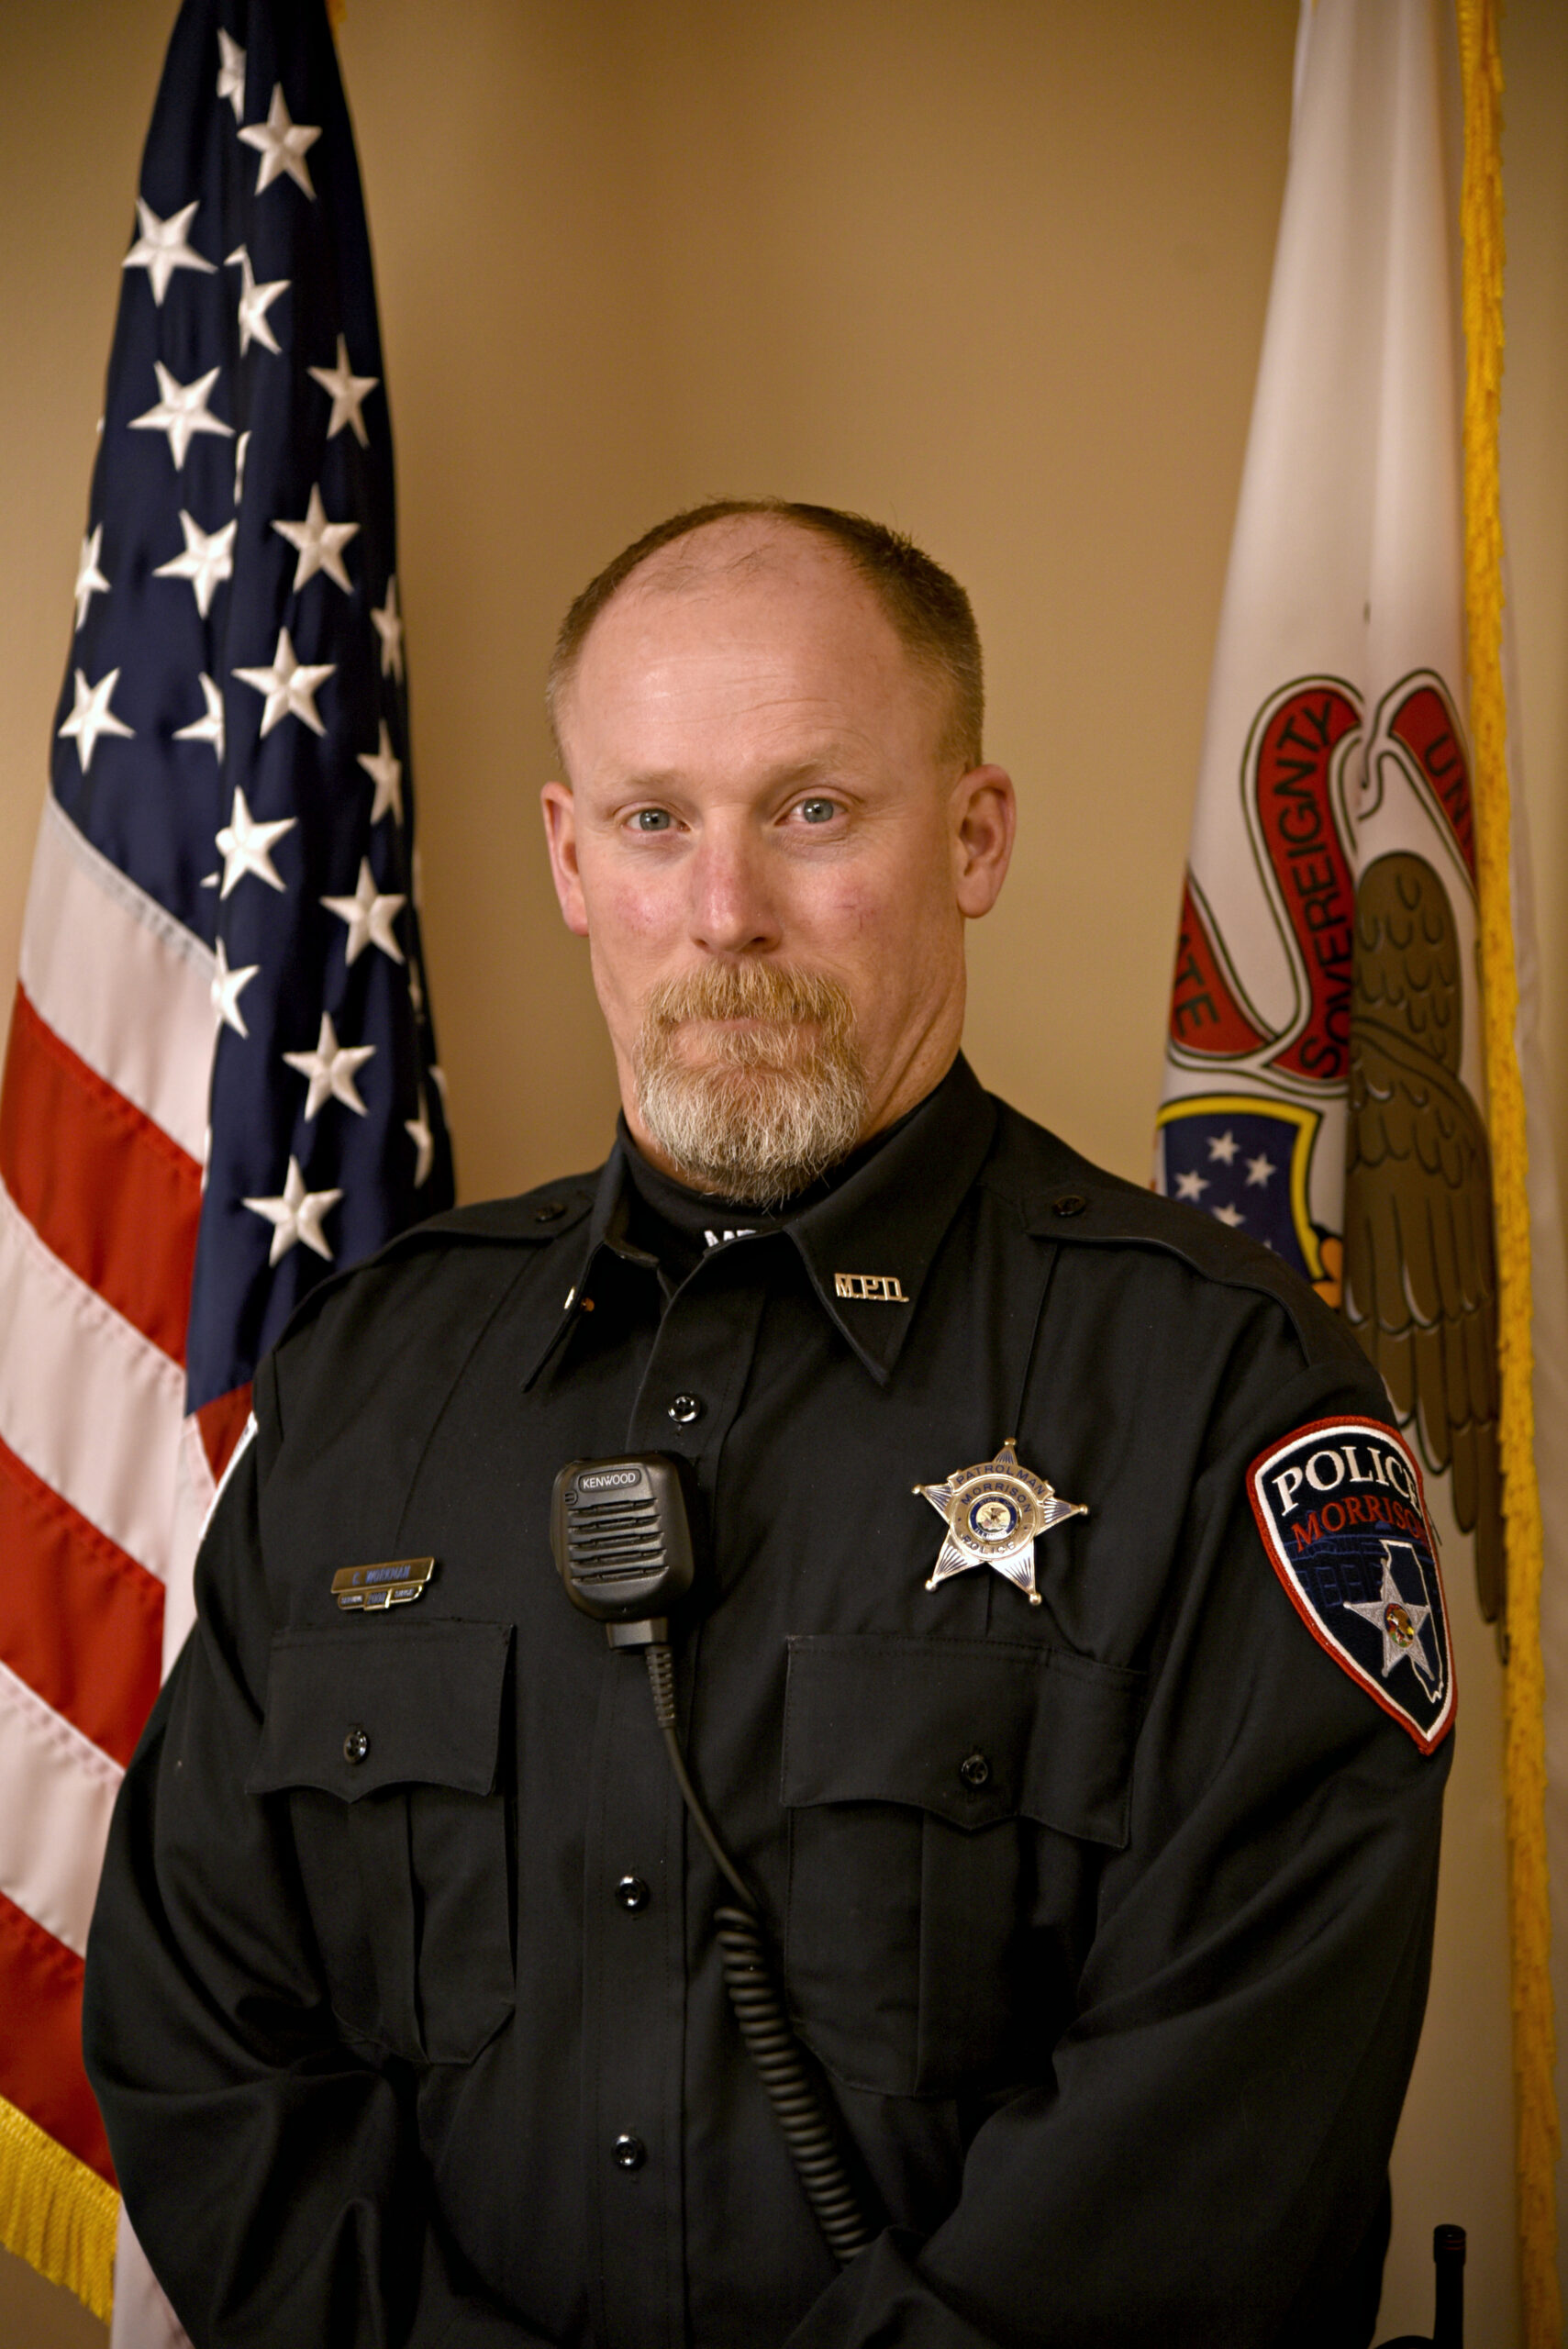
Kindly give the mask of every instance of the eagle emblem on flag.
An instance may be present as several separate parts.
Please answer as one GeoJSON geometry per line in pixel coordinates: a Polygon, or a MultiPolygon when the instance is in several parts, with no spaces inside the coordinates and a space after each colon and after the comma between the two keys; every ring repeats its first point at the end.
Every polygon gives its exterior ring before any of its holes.
{"type": "Polygon", "coordinates": [[[1414,1420],[1429,1466],[1452,1470],[1454,1511],[1461,1528],[1475,1534],[1477,1587],[1484,1615],[1495,1620],[1502,1599],[1501,1499],[1497,1443],[1496,1291],[1487,1141],[1480,1112],[1459,1074],[1462,1002],[1457,935],[1448,893],[1429,862],[1407,852],[1374,860],[1358,883],[1345,1196],[1344,1313],[1384,1379],[1402,1424],[1414,1420]]]}
{"type": "Polygon", "coordinates": [[[1410,671],[1380,697],[1369,723],[1355,688],[1332,675],[1297,677],[1262,702],[1250,729],[1240,777],[1247,862],[1185,878],[1171,1006],[1166,1099],[1157,1117],[1155,1187],[1261,1241],[1343,1314],[1387,1385],[1400,1424],[1412,1429],[1429,1471],[1447,1474],[1459,1530],[1474,1535],[1477,1593],[1485,1618],[1496,1620],[1503,1602],[1495,1271],[1488,1145],[1475,1091],[1475,1008],[1466,1017],[1466,956],[1474,924],[1474,851],[1468,762],[1460,718],[1436,672],[1410,671]]]}

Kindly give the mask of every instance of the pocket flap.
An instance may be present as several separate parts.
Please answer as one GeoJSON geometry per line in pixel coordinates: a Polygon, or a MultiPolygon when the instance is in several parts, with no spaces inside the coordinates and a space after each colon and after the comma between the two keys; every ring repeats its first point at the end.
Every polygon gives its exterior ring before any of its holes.
{"type": "Polygon", "coordinates": [[[494,1623],[439,1620],[416,1625],[377,1618],[327,1631],[284,1631],[272,1639],[262,1738],[246,1788],[254,1795],[308,1786],[350,1801],[393,1783],[423,1783],[488,1795],[495,1784],[503,1690],[512,1628],[494,1623]]]}
{"type": "Polygon", "coordinates": [[[1144,1675],[1042,1647],[934,1639],[863,1636],[802,1638],[790,1641],[782,1798],[786,1806],[886,1801],[920,1809],[970,1830],[1018,1814],[1075,1837],[1118,1848],[1127,1842],[1130,1759],[1144,1675]]]}

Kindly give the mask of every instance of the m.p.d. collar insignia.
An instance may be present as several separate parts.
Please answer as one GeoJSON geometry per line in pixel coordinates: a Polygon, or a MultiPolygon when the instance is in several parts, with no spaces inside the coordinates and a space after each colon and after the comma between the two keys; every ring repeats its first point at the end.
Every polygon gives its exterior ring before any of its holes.
{"type": "Polygon", "coordinates": [[[840,1297],[868,1301],[907,1303],[899,1277],[894,1275],[850,1274],[836,1272],[834,1275],[835,1295],[840,1297]]]}
{"type": "Polygon", "coordinates": [[[947,1531],[936,1565],[925,1586],[929,1591],[952,1575],[988,1564],[1024,1592],[1033,1606],[1041,1603],[1035,1584],[1035,1539],[1066,1518],[1087,1513],[1086,1506],[1060,1500],[1050,1484],[1018,1464],[1013,1438],[1008,1438],[992,1461],[957,1471],[942,1484],[914,1486],[914,1492],[926,1497],[946,1520],[947,1531]]]}
{"type": "Polygon", "coordinates": [[[1318,1644],[1429,1753],[1453,1723],[1454,1693],[1449,1631],[1435,1542],[1424,1501],[1419,1469],[1399,1436],[1373,1421],[1355,1419],[1312,1422],[1259,1457],[1248,1472],[1248,1489],[1254,1515],[1278,1578],[1318,1644]]]}

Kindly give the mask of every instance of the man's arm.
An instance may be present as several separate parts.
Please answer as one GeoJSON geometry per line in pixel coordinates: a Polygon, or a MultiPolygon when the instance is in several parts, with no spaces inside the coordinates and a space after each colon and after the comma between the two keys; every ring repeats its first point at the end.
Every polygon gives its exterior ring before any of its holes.
{"type": "Polygon", "coordinates": [[[159,2277],[195,2344],[332,2344],[332,2349],[538,2349],[541,2337],[461,2289],[435,2226],[418,2151],[411,2084],[356,2055],[335,2027],[282,1809],[284,1798],[256,1799],[242,1789],[260,1736],[267,1644],[260,1614],[257,1446],[238,1463],[202,1551],[198,1623],[149,1723],[117,1803],[87,1956],[83,2046],[129,2210],[159,2277]]]}
{"type": "Polygon", "coordinates": [[[958,2206],[929,2240],[887,2233],[829,2288],[794,2335],[789,2349],[1350,2349],[1371,2339],[1381,2253],[1387,2159],[1419,2031],[1429,1963],[1446,1742],[1429,1755],[1309,1633],[1267,1555],[1245,1493],[1247,1466],[1274,1436],[1346,1408],[1366,1415],[1368,1388],[1318,1368],[1233,1431],[1201,1476],[1134,1761],[1131,1839],[1105,1866],[1073,2022],[1057,2046],[1051,2082],[1016,2097],[973,2138],[958,2206]]]}

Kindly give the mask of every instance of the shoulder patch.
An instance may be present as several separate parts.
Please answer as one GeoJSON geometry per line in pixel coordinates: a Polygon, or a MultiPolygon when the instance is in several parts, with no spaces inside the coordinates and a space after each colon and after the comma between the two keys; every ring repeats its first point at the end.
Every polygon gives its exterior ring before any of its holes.
{"type": "Polygon", "coordinates": [[[1426,1508],[1419,1467],[1399,1435],[1368,1419],[1348,1418],[1314,1421],[1259,1455],[1248,1472],[1248,1494],[1260,1531],[1284,1591],[1318,1642],[1429,1754],[1451,1728],[1455,1700],[1451,1641],[1435,1539],[1426,1508]]]}

